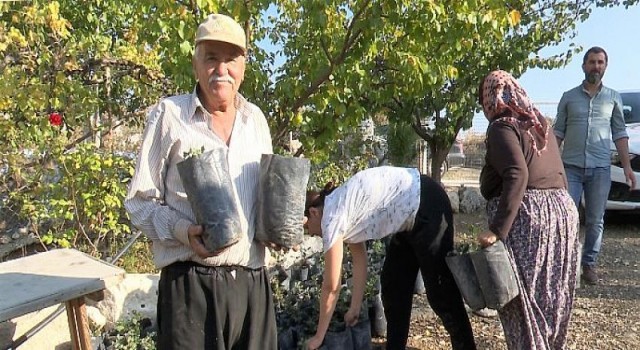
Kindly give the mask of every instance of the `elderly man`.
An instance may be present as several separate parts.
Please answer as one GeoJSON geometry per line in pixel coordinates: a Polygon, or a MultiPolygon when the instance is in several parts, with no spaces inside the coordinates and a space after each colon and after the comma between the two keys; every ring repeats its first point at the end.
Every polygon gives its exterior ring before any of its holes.
{"type": "Polygon", "coordinates": [[[212,13],[197,29],[192,64],[197,81],[193,93],[162,99],[149,113],[135,172],[125,203],[133,224],[145,233],[152,241],[155,264],[161,269],[158,302],[158,349],[276,349],[275,313],[266,268],[266,248],[254,239],[259,164],[262,153],[272,153],[272,140],[265,117],[258,107],[248,102],[238,91],[244,77],[245,68],[246,40],[243,28],[230,17],[212,13]],[[242,231],[239,242],[219,251],[211,252],[204,248],[202,237],[203,227],[197,224],[176,167],[188,151],[205,147],[205,151],[221,148],[232,181],[235,203],[239,211],[242,231]]]}

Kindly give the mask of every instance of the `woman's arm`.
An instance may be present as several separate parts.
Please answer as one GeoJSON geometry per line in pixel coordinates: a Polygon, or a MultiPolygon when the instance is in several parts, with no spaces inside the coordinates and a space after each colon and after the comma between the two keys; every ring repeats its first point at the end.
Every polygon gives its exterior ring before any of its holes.
{"type": "Polygon", "coordinates": [[[527,186],[529,174],[527,164],[523,152],[519,135],[513,126],[505,123],[494,123],[488,131],[487,142],[487,159],[496,170],[502,180],[502,189],[496,215],[493,220],[489,225],[489,230],[502,239],[506,239],[513,223],[516,217],[527,186]]]}
{"type": "Polygon", "coordinates": [[[325,270],[323,274],[323,281],[322,285],[319,315],[319,319],[317,329],[315,336],[308,341],[307,345],[309,349],[318,349],[322,343],[328,329],[336,304],[339,295],[341,282],[341,272],[343,253],[343,243],[342,239],[338,239],[333,245],[325,254],[325,270]]]}
{"type": "Polygon", "coordinates": [[[360,242],[362,243],[350,244],[348,245],[352,255],[353,269],[353,287],[350,307],[345,316],[345,321],[347,325],[352,326],[358,321],[361,309],[367,277],[367,255],[365,242],[360,242]]]}

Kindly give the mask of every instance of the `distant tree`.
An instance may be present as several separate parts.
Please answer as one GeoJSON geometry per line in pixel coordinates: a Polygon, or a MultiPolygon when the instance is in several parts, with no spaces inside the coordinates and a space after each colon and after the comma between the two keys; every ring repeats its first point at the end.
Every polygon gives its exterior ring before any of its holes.
{"type": "Polygon", "coordinates": [[[376,99],[386,107],[390,117],[411,124],[419,136],[428,143],[431,157],[431,174],[435,179],[440,180],[440,169],[454,140],[461,128],[470,128],[474,113],[480,110],[477,101],[478,87],[481,80],[490,70],[503,69],[518,77],[528,69],[534,67],[552,69],[566,65],[575,53],[582,49],[571,44],[569,50],[550,57],[542,57],[538,54],[543,48],[552,47],[576,35],[576,24],[587,19],[594,6],[633,6],[638,1],[580,1],[548,0],[511,2],[505,8],[508,12],[496,12],[489,7],[491,2],[476,2],[476,16],[461,16],[457,8],[468,6],[467,2],[449,2],[439,4],[438,25],[431,32],[430,39],[412,48],[410,52],[401,50],[407,37],[414,37],[419,28],[405,27],[403,32],[395,38],[388,38],[386,48],[379,57],[373,77],[377,79],[378,95],[376,99]],[[423,69],[417,74],[406,66],[419,65],[430,66],[442,59],[437,71],[423,69]]]}
{"type": "Polygon", "coordinates": [[[415,165],[417,155],[418,143],[419,138],[410,125],[406,123],[391,123],[388,127],[387,135],[386,135],[388,147],[388,156],[389,160],[393,165],[410,167],[415,165]]]}

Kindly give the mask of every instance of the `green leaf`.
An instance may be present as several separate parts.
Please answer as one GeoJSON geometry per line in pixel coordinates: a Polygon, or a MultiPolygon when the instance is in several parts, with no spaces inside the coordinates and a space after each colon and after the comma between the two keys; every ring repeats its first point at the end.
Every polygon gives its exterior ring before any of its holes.
{"type": "Polygon", "coordinates": [[[183,41],[180,45],[180,51],[183,55],[187,55],[191,54],[192,50],[192,45],[190,41],[183,41]]]}
{"type": "Polygon", "coordinates": [[[185,24],[185,23],[182,19],[178,24],[178,34],[179,38],[184,40],[185,38],[184,32],[185,24]]]}

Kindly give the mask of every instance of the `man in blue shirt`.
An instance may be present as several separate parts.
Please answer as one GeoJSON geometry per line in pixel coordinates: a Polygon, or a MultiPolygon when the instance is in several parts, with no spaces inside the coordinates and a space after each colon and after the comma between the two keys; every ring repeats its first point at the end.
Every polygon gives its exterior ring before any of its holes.
{"type": "Polygon", "coordinates": [[[613,140],[620,157],[627,183],[635,189],[635,176],[630,165],[628,146],[628,137],[624,121],[621,97],[619,93],[603,85],[602,81],[608,62],[608,57],[604,49],[592,46],[584,55],[582,68],[586,77],[582,84],[564,93],[559,103],[554,129],[559,146],[564,139],[562,158],[565,168],[571,196],[578,207],[584,192],[585,220],[585,238],[582,256],[582,280],[588,284],[597,284],[596,261],[601,247],[605,209],[611,183],[610,168],[610,145],[613,140]]]}

